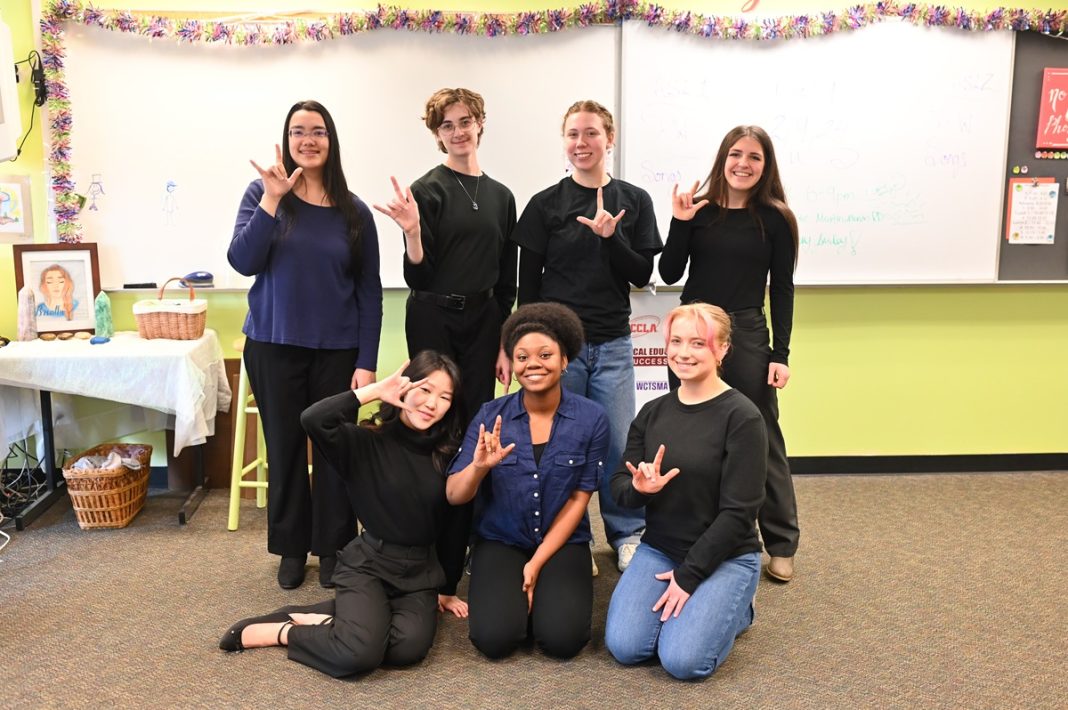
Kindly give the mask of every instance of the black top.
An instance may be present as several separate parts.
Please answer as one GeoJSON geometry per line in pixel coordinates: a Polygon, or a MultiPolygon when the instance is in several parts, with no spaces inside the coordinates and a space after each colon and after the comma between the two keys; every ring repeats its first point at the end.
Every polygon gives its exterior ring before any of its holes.
{"type": "Polygon", "coordinates": [[[516,296],[517,251],[510,238],[516,223],[516,209],[514,197],[508,188],[484,174],[477,178],[453,171],[445,165],[438,165],[411,185],[412,194],[419,206],[422,244],[425,258],[418,266],[411,263],[406,254],[404,260],[404,278],[409,288],[443,294],[472,295],[492,289],[503,319],[510,313],[516,296]],[[477,190],[478,210],[473,209],[472,202],[477,190]]]}
{"type": "Polygon", "coordinates": [[[534,460],[536,465],[540,465],[541,458],[544,451],[547,445],[547,442],[539,444],[534,444],[532,445],[534,460]]]}
{"type": "Polygon", "coordinates": [[[630,283],[642,288],[652,274],[653,258],[663,247],[649,194],[638,187],[614,178],[603,189],[604,208],[613,215],[625,208],[626,213],[610,239],[601,238],[577,220],[578,215],[593,218],[596,213],[597,188],[582,187],[569,176],[555,185],[535,195],[524,210],[512,238],[522,249],[519,284],[519,305],[540,300],[558,302],[571,308],[581,318],[588,342],[597,344],[630,334],[630,283]]]}
{"type": "Polygon", "coordinates": [[[646,506],[646,530],[641,540],[664,553],[678,565],[674,571],[677,584],[691,594],[724,560],[762,549],[755,527],[755,518],[764,498],[768,444],[764,422],[757,406],[733,388],[708,401],[691,406],[680,403],[677,390],[644,404],[631,426],[623,459],[635,465],[642,461],[652,462],[661,443],[665,445],[662,474],[679,467],[680,473],[657,494],[647,497],[634,489],[631,474],[623,464],[610,480],[612,496],[621,506],[631,508],[646,506]]]}
{"type": "Polygon", "coordinates": [[[659,261],[659,272],[665,283],[672,284],[680,279],[689,260],[689,273],[681,298],[682,303],[701,301],[719,306],[729,312],[764,306],[765,287],[769,285],[773,343],[772,362],[788,364],[794,301],[793,271],[796,254],[793,237],[786,219],[774,208],[761,206],[756,209],[764,231],[748,209],[724,209],[712,204],[704,208],[691,221],[671,220],[667,242],[659,261]]]}
{"type": "Polygon", "coordinates": [[[445,520],[460,516],[446,516],[445,475],[434,468],[431,454],[440,436],[413,431],[397,420],[377,431],[356,424],[360,402],[350,390],[322,400],[306,409],[301,416],[301,423],[322,456],[326,458],[344,480],[353,509],[368,532],[387,543],[409,546],[437,546],[439,559],[446,573],[446,585],[439,591],[443,594],[454,594],[461,575],[467,530],[443,530],[445,520]]]}

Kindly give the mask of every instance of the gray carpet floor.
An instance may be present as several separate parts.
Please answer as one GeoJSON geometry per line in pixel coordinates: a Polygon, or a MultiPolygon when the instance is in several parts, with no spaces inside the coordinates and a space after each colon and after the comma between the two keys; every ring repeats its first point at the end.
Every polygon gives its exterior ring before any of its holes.
{"type": "Polygon", "coordinates": [[[156,493],[128,528],[115,531],[80,531],[67,501],[56,505],[26,531],[18,532],[0,555],[0,707],[111,708],[162,707],[627,708],[1068,708],[1068,472],[903,476],[808,476],[795,478],[803,532],[795,582],[785,585],[760,581],[756,622],[713,677],[697,684],[674,681],[656,663],[627,669],[615,663],[603,646],[604,613],[617,576],[608,546],[598,540],[593,642],[574,660],[560,663],[528,647],[505,661],[486,661],[468,643],[465,621],[445,617],[429,658],[413,668],[379,670],[354,679],[336,680],[288,660],[279,648],[226,655],[217,649],[218,638],[234,620],[290,603],[308,603],[325,598],[313,567],[303,588],[286,593],[275,584],[276,560],[265,552],[265,513],[245,500],[239,531],[226,532],[226,494],[213,491],[189,525],[179,528],[175,518],[183,497],[156,493]]]}

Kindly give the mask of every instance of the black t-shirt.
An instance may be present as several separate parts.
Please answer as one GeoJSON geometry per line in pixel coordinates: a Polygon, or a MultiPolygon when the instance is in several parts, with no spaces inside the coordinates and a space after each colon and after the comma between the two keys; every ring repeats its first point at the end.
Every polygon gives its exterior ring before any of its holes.
{"type": "Polygon", "coordinates": [[[437,165],[411,185],[412,194],[419,206],[421,239],[425,258],[416,266],[404,256],[404,275],[406,284],[412,289],[444,294],[471,295],[492,289],[504,319],[511,310],[516,298],[517,251],[510,238],[516,223],[516,207],[514,197],[509,189],[487,175],[469,176],[454,171],[444,165],[437,165]],[[478,210],[471,207],[477,194],[478,210]]]}
{"type": "Polygon", "coordinates": [[[440,591],[444,594],[454,594],[461,575],[466,542],[467,530],[448,529],[445,524],[461,516],[446,516],[448,505],[445,493],[446,476],[433,467],[432,453],[438,438],[430,434],[413,431],[397,420],[378,431],[356,425],[360,402],[352,391],[346,391],[309,406],[301,416],[301,423],[319,452],[329,461],[345,482],[350,501],[360,520],[369,533],[388,543],[410,546],[437,546],[438,556],[446,575],[446,585],[440,591]]]}
{"type": "Polygon", "coordinates": [[[558,302],[570,307],[582,320],[589,343],[600,343],[630,334],[630,282],[640,287],[646,284],[651,273],[653,256],[663,248],[650,196],[639,187],[614,179],[603,187],[604,208],[613,215],[626,210],[612,237],[605,240],[577,220],[578,215],[593,218],[596,213],[597,189],[581,186],[569,176],[533,197],[525,208],[512,237],[523,251],[520,281],[520,305],[537,300],[558,302]],[[541,261],[541,269],[528,267],[528,262],[536,266],[541,261]]]}
{"type": "Polygon", "coordinates": [[[772,207],[760,206],[756,209],[764,231],[748,209],[724,209],[713,204],[701,209],[690,222],[672,219],[666,244],[659,260],[659,272],[665,283],[672,284],[679,280],[689,260],[689,272],[681,299],[682,304],[699,301],[719,306],[728,312],[764,306],[765,287],[769,285],[773,346],[771,361],[787,365],[792,327],[794,300],[793,272],[796,251],[790,228],[782,214],[772,207]]]}
{"type": "Polygon", "coordinates": [[[625,508],[646,507],[646,529],[641,540],[664,553],[676,563],[675,581],[691,594],[724,560],[761,549],[754,522],[764,497],[768,448],[765,424],[757,407],[737,390],[731,389],[703,403],[689,405],[679,402],[677,390],[645,404],[631,425],[623,460],[635,464],[653,461],[661,443],[666,447],[661,466],[662,474],[679,467],[680,473],[655,495],[645,496],[633,488],[631,473],[622,465],[610,481],[612,497],[625,508]]]}

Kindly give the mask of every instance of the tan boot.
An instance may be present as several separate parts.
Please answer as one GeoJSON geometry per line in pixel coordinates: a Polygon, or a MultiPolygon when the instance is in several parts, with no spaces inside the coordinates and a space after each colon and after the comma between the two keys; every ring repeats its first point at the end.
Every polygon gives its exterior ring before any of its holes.
{"type": "Polygon", "coordinates": [[[765,574],[770,578],[776,581],[785,583],[791,581],[794,575],[794,562],[793,557],[781,557],[771,556],[769,562],[765,568],[765,574]]]}

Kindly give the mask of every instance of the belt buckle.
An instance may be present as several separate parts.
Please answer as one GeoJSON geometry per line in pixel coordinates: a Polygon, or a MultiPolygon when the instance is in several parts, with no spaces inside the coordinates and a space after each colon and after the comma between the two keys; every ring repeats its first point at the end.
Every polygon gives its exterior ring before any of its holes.
{"type": "Polygon", "coordinates": [[[446,298],[445,307],[456,310],[462,310],[465,308],[466,296],[454,294],[450,294],[444,297],[446,298]]]}

